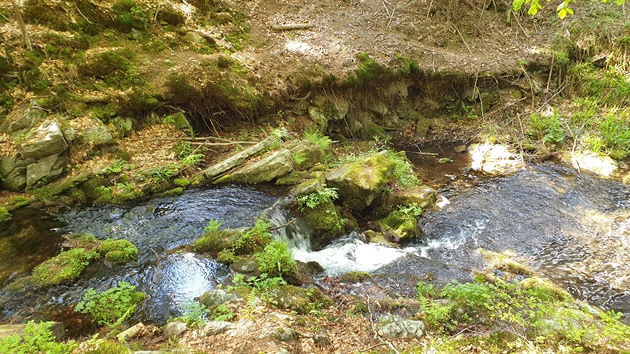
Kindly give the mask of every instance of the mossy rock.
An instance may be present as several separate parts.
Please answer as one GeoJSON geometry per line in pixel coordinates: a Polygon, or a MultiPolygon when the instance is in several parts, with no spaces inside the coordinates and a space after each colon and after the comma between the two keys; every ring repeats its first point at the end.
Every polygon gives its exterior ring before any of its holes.
{"type": "Polygon", "coordinates": [[[352,272],[346,273],[339,276],[337,278],[340,282],[349,283],[353,284],[358,283],[369,281],[373,279],[372,275],[366,272],[354,271],[352,272]]]}
{"type": "Polygon", "coordinates": [[[191,244],[190,246],[194,252],[207,253],[214,255],[218,254],[220,251],[231,248],[240,236],[242,230],[232,229],[226,229],[222,230],[218,230],[207,232],[191,244]]]}
{"type": "Polygon", "coordinates": [[[289,149],[293,156],[295,168],[299,170],[307,170],[311,168],[317,164],[325,162],[327,156],[327,152],[323,149],[319,145],[305,141],[301,141],[295,146],[289,149]]]}
{"type": "Polygon", "coordinates": [[[383,192],[384,188],[391,180],[392,174],[396,166],[396,162],[391,158],[387,156],[386,152],[382,152],[368,157],[359,161],[346,164],[330,172],[326,177],[326,182],[329,187],[337,188],[341,200],[344,205],[354,211],[358,212],[362,211],[372,204],[375,199],[383,192]]]}
{"type": "Polygon", "coordinates": [[[325,197],[315,208],[302,207],[298,212],[299,217],[307,226],[313,230],[313,236],[311,240],[314,249],[321,249],[331,242],[335,238],[342,235],[345,230],[345,221],[329,197],[325,197]]]}
{"type": "Polygon", "coordinates": [[[378,222],[382,232],[394,241],[398,242],[400,240],[408,240],[416,238],[418,235],[417,221],[414,215],[397,210],[395,210],[386,217],[378,222]]]}
{"type": "Polygon", "coordinates": [[[42,286],[46,286],[69,283],[78,278],[86,266],[93,260],[99,258],[99,253],[92,251],[87,251],[83,248],[78,248],[62,252],[58,255],[42,263],[35,268],[32,273],[32,281],[35,285],[42,286]]]}
{"type": "Polygon", "coordinates": [[[520,284],[521,288],[524,290],[532,292],[535,296],[540,298],[544,300],[549,300],[553,299],[561,301],[568,301],[572,299],[570,294],[560,287],[552,283],[550,280],[542,278],[536,277],[532,277],[523,280],[520,284]]]}
{"type": "Polygon", "coordinates": [[[62,244],[62,248],[71,249],[82,248],[87,251],[91,251],[99,246],[101,242],[94,236],[89,234],[82,234],[71,234],[63,236],[64,240],[62,244]]]}
{"type": "Polygon", "coordinates": [[[98,252],[105,255],[105,260],[114,263],[125,263],[137,260],[139,251],[137,247],[127,240],[119,239],[115,240],[111,239],[107,239],[100,244],[97,249],[98,252]]]}
{"type": "Polygon", "coordinates": [[[387,239],[383,233],[372,230],[366,230],[362,235],[366,238],[369,243],[374,243],[382,245],[388,247],[396,248],[397,246],[396,244],[387,239]]]}
{"type": "Polygon", "coordinates": [[[394,206],[401,205],[416,205],[424,209],[430,209],[435,205],[437,198],[437,192],[433,189],[427,186],[419,186],[407,189],[398,189],[393,191],[388,197],[386,203],[388,205],[394,206]]]}
{"type": "Polygon", "coordinates": [[[299,314],[307,314],[312,311],[320,310],[331,306],[333,302],[319,290],[315,288],[302,288],[290,285],[284,285],[271,288],[268,291],[268,301],[276,307],[280,309],[295,311],[299,314]]]}

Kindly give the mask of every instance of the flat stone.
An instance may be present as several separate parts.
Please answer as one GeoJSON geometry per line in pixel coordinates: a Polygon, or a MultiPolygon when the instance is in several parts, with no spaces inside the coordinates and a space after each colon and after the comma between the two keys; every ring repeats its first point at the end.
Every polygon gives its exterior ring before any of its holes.
{"type": "Polygon", "coordinates": [[[208,321],[204,327],[203,326],[202,333],[207,336],[214,335],[216,335],[225,332],[225,331],[233,326],[233,324],[229,322],[223,321],[208,321]]]}
{"type": "Polygon", "coordinates": [[[140,322],[117,335],[118,340],[122,342],[126,341],[125,340],[138,337],[146,328],[146,326],[141,322],[140,322]]]}
{"type": "Polygon", "coordinates": [[[228,182],[247,183],[254,184],[268,182],[272,181],[279,177],[286,175],[293,170],[293,158],[291,152],[285,148],[277,151],[272,152],[265,157],[258,161],[246,166],[227,176],[218,180],[218,182],[228,182]]]}
{"type": "Polygon", "coordinates": [[[165,325],[163,329],[163,333],[164,337],[169,338],[174,338],[179,337],[188,329],[186,324],[184,322],[178,321],[173,321],[175,322],[170,322],[165,325]]]}

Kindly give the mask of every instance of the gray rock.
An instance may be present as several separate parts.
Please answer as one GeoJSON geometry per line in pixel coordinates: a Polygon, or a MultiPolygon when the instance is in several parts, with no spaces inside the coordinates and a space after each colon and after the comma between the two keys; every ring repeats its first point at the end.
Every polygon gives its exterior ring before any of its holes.
{"type": "Polygon", "coordinates": [[[60,154],[56,154],[45,157],[27,165],[26,170],[26,183],[28,188],[36,186],[40,182],[50,183],[59,176],[61,175],[66,160],[64,156],[60,154]]]}
{"type": "Polygon", "coordinates": [[[378,331],[380,335],[391,337],[393,338],[398,337],[404,337],[402,338],[411,337],[420,338],[424,334],[425,326],[423,322],[421,321],[406,320],[398,318],[393,317],[389,317],[384,321],[386,322],[380,325],[378,331]]]}
{"type": "Polygon", "coordinates": [[[10,113],[9,113],[4,122],[0,127],[0,131],[5,132],[14,137],[18,136],[23,132],[29,130],[47,115],[46,111],[38,105],[35,100],[31,100],[30,102],[20,105],[10,113]]]}
{"type": "Polygon", "coordinates": [[[178,112],[174,114],[166,117],[172,121],[174,126],[179,129],[189,134],[191,134],[193,131],[192,127],[190,123],[186,117],[183,112],[178,112]]]}
{"type": "Polygon", "coordinates": [[[114,127],[120,136],[128,136],[133,130],[133,121],[131,118],[123,117],[117,117],[115,118],[110,120],[111,125],[114,127]]]}
{"type": "Polygon", "coordinates": [[[26,185],[26,165],[23,159],[17,153],[11,156],[7,156],[0,159],[0,175],[2,176],[3,180],[1,184],[3,188],[13,191],[21,191],[26,185]]]}
{"type": "Polygon", "coordinates": [[[141,322],[140,322],[117,335],[118,340],[122,342],[126,341],[125,340],[138,337],[146,328],[146,326],[141,322]]]}
{"type": "Polygon", "coordinates": [[[288,349],[284,348],[280,348],[276,353],[277,354],[290,354],[290,351],[288,349]]]}
{"type": "Polygon", "coordinates": [[[211,322],[207,322],[205,326],[203,327],[202,332],[205,336],[216,335],[225,332],[225,331],[233,326],[232,323],[224,321],[209,321],[211,322]]]}
{"type": "Polygon", "coordinates": [[[273,337],[281,341],[285,342],[289,342],[296,341],[299,337],[299,333],[287,327],[280,327],[273,333],[273,337]]]}
{"type": "Polygon", "coordinates": [[[371,112],[376,114],[378,117],[382,118],[386,116],[389,112],[389,110],[387,106],[383,101],[377,100],[367,100],[366,105],[366,109],[371,112]]]}
{"type": "Polygon", "coordinates": [[[170,322],[165,325],[163,329],[163,333],[164,337],[168,338],[172,338],[179,337],[188,329],[186,324],[184,322],[178,321],[173,321],[175,322],[170,322]]]}
{"type": "Polygon", "coordinates": [[[287,174],[293,170],[293,160],[291,152],[286,149],[282,149],[270,153],[265,157],[258,161],[245,166],[233,173],[218,180],[218,182],[237,182],[254,184],[268,182],[275,180],[277,178],[287,174]]]}
{"type": "Polygon", "coordinates": [[[255,260],[251,259],[240,259],[230,265],[230,269],[235,272],[238,273],[249,274],[253,274],[257,272],[257,264],[255,260]]]}
{"type": "Polygon", "coordinates": [[[229,293],[224,290],[220,289],[215,289],[207,292],[203,294],[199,300],[199,302],[206,306],[207,308],[211,308],[228,302],[238,300],[238,296],[233,293],[229,293]]]}
{"type": "Polygon", "coordinates": [[[57,122],[52,120],[47,120],[38,127],[27,134],[24,141],[20,144],[19,149],[20,154],[24,160],[32,159],[33,160],[38,160],[53,155],[59,154],[65,151],[68,147],[57,122]]]}
{"type": "Polygon", "coordinates": [[[91,128],[84,132],[83,138],[89,145],[93,147],[97,146],[110,145],[115,144],[113,137],[109,130],[103,125],[98,125],[91,128]]]}

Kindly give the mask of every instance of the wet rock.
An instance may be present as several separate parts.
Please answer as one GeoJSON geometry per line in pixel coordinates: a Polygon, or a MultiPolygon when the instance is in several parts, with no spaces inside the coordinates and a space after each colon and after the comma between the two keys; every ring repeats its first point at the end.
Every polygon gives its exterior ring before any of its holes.
{"type": "Polygon", "coordinates": [[[293,170],[293,158],[290,151],[286,149],[282,149],[270,153],[257,162],[245,166],[233,173],[219,179],[217,183],[231,182],[242,183],[247,183],[254,184],[268,182],[272,181],[277,178],[287,174],[293,170]]]}
{"type": "Polygon", "coordinates": [[[229,293],[224,290],[220,289],[215,289],[207,292],[203,294],[199,300],[200,303],[204,305],[208,308],[211,308],[223,304],[227,302],[234,301],[238,299],[237,295],[233,293],[229,293]]]}
{"type": "Polygon", "coordinates": [[[404,212],[399,210],[394,210],[385,218],[379,221],[378,223],[383,234],[387,236],[387,238],[395,242],[403,240],[408,240],[416,238],[419,234],[417,226],[417,222],[416,218],[413,214],[404,212]]]}
{"type": "Polygon", "coordinates": [[[140,322],[135,325],[129,328],[117,335],[118,340],[122,342],[126,341],[124,340],[135,338],[139,336],[142,332],[146,330],[146,326],[141,322],[140,322]]]}
{"type": "Polygon", "coordinates": [[[174,338],[179,337],[188,329],[186,324],[184,322],[178,321],[173,321],[175,322],[170,322],[165,325],[163,329],[163,334],[165,338],[174,338]]]}
{"type": "Polygon", "coordinates": [[[7,190],[16,191],[22,190],[26,185],[26,165],[23,159],[17,153],[10,156],[6,156],[0,159],[0,174],[3,178],[0,185],[7,190]]]}
{"type": "Polygon", "coordinates": [[[303,181],[299,184],[293,188],[291,194],[297,196],[308,195],[308,194],[322,190],[323,187],[319,180],[314,178],[303,181]]]}
{"type": "Polygon", "coordinates": [[[258,271],[257,264],[255,260],[246,258],[238,258],[235,262],[230,265],[230,269],[235,272],[244,274],[249,275],[255,275],[258,271]]]}
{"type": "Polygon", "coordinates": [[[370,206],[375,199],[382,193],[385,186],[388,183],[396,163],[383,152],[371,156],[359,161],[346,164],[330,172],[326,177],[327,184],[331,187],[337,188],[342,203],[350,209],[359,212],[370,206]]]}
{"type": "Polygon", "coordinates": [[[400,337],[404,338],[411,337],[420,338],[424,334],[425,328],[424,323],[421,321],[406,320],[391,316],[385,316],[381,318],[382,323],[379,326],[378,332],[381,335],[393,338],[400,337]]]}
{"type": "Polygon", "coordinates": [[[369,243],[374,243],[389,247],[397,247],[397,245],[386,238],[384,234],[383,233],[372,230],[366,230],[362,235],[366,238],[369,243]]]}
{"type": "Polygon", "coordinates": [[[204,327],[203,326],[202,333],[207,336],[214,335],[216,335],[225,332],[225,331],[233,326],[232,323],[224,321],[208,321],[204,327]]]}

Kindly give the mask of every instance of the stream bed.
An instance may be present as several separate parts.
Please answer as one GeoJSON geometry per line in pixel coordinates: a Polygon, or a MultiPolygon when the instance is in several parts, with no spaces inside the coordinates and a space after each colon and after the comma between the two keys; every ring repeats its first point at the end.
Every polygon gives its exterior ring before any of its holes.
{"type": "MultiPolygon", "coordinates": [[[[471,188],[444,191],[451,203],[439,211],[427,212],[420,221],[424,234],[420,241],[398,249],[364,243],[357,232],[344,236],[319,252],[311,252],[307,234],[296,223],[280,230],[278,237],[288,240],[298,261],[318,261],[330,276],[357,270],[383,274],[385,279],[413,279],[429,275],[439,283],[471,279],[471,270],[482,268],[485,264],[476,249],[482,248],[510,254],[515,259],[541,272],[579,298],[601,307],[623,312],[628,320],[630,308],[630,189],[622,184],[586,175],[556,164],[547,163],[530,167],[511,176],[478,180],[471,188]]],[[[247,186],[225,186],[215,188],[190,190],[179,196],[155,198],[130,207],[105,206],[74,209],[55,215],[27,209],[16,214],[7,228],[0,231],[0,279],[6,286],[15,278],[28,273],[35,265],[58,253],[63,234],[80,232],[93,234],[100,238],[124,238],[136,244],[140,250],[139,261],[120,266],[90,265],[77,283],[25,292],[0,291],[0,321],[20,321],[43,318],[60,320],[68,307],[77,303],[87,288],[103,290],[122,280],[132,283],[148,295],[135,317],[147,323],[162,323],[180,314],[188,302],[214,287],[229,275],[229,269],[211,259],[188,252],[171,252],[200,236],[209,220],[216,219],[233,228],[252,225],[257,216],[266,213],[277,226],[292,218],[278,203],[283,197],[247,186]]]]}

